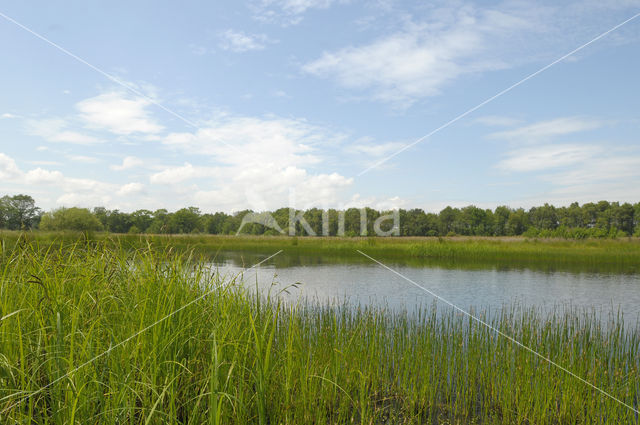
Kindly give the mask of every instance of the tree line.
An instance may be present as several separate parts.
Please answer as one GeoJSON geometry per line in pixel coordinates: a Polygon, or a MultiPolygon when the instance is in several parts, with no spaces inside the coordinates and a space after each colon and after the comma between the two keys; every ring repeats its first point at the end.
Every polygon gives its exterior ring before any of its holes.
{"type": "MultiPolygon", "coordinates": [[[[472,205],[461,208],[447,207],[437,213],[426,212],[421,209],[399,209],[399,236],[448,236],[457,235],[480,236],[505,236],[554,237],[570,238],[640,236],[640,203],[601,202],[580,204],[576,202],[567,207],[557,207],[548,204],[528,209],[499,206],[493,210],[479,208],[472,205]]],[[[27,230],[31,229],[52,230],[103,231],[114,233],[183,234],[193,233],[214,234],[235,234],[241,227],[241,234],[266,235],[289,234],[289,224],[292,214],[289,208],[282,208],[260,215],[272,221],[243,223],[243,218],[254,212],[248,209],[230,214],[221,212],[204,213],[195,207],[183,208],[173,212],[163,209],[153,211],[142,209],[132,212],[125,212],[98,207],[92,209],[80,208],[61,208],[46,212],[37,207],[33,198],[27,194],[0,197],[0,228],[12,230],[27,230]]],[[[338,210],[313,208],[303,211],[295,211],[296,217],[304,220],[292,221],[296,235],[309,234],[308,228],[317,234],[323,234],[323,225],[327,227],[329,235],[355,236],[365,234],[374,235],[373,223],[379,218],[392,212],[378,211],[370,208],[338,210]]]]}

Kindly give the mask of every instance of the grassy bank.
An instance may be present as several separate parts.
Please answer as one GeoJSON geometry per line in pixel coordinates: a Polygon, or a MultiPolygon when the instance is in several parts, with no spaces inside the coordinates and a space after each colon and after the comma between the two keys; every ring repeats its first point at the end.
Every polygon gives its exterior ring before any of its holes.
{"type": "MultiPolygon", "coordinates": [[[[0,423],[66,424],[71,423],[144,424],[305,424],[309,423],[410,424],[570,424],[639,423],[636,413],[485,328],[455,314],[426,309],[416,318],[377,309],[357,310],[342,306],[281,306],[274,299],[256,298],[234,283],[211,276],[198,259],[166,250],[119,248],[91,242],[65,246],[24,244],[4,248],[0,260],[0,423]],[[147,329],[173,311],[188,305],[177,313],[147,329]]],[[[534,310],[522,311],[515,307],[493,320],[492,324],[636,409],[640,393],[640,328],[623,329],[623,321],[614,315],[606,329],[589,312],[562,312],[544,318],[534,310]]]]}
{"type": "MultiPolygon", "coordinates": [[[[530,239],[518,237],[505,237],[415,238],[411,237],[377,238],[297,237],[182,235],[124,235],[92,234],[90,239],[133,249],[150,244],[159,247],[170,247],[181,250],[192,250],[212,257],[225,250],[264,253],[272,253],[282,249],[289,258],[296,255],[321,256],[327,261],[362,261],[363,257],[356,250],[361,250],[381,260],[419,265],[439,265],[461,267],[524,267],[543,270],[596,271],[631,273],[640,272],[640,238],[574,240],[552,239],[530,239]]],[[[86,239],[82,234],[38,232],[22,234],[15,232],[5,232],[0,234],[6,246],[12,246],[20,237],[46,245],[62,241],[69,242],[86,239]]],[[[277,261],[283,261],[284,256],[277,261]]]]}

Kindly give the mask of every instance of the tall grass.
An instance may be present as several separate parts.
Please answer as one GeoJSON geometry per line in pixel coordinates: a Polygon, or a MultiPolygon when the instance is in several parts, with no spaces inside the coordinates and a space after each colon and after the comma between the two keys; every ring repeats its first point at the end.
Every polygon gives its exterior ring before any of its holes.
{"type": "Polygon", "coordinates": [[[43,244],[71,243],[78,240],[91,240],[115,246],[123,246],[133,248],[150,243],[156,246],[190,249],[211,257],[225,251],[237,251],[267,253],[283,250],[287,255],[275,260],[283,262],[296,256],[322,256],[323,261],[369,261],[358,254],[355,250],[364,250],[374,257],[389,261],[397,261],[418,266],[431,265],[460,268],[496,267],[501,268],[529,268],[533,269],[625,273],[640,273],[640,238],[571,240],[557,239],[530,239],[519,237],[466,237],[456,238],[404,237],[371,237],[365,238],[249,236],[181,235],[128,235],[65,233],[61,232],[0,232],[4,245],[11,246],[23,237],[43,244]]]}
{"type": "MultiPolygon", "coordinates": [[[[476,323],[447,310],[424,308],[414,317],[377,308],[362,309],[347,305],[283,305],[275,297],[257,296],[234,281],[222,281],[191,254],[150,247],[127,249],[91,242],[65,245],[26,243],[3,249],[0,258],[0,423],[60,424],[79,423],[134,424],[340,424],[428,424],[623,424],[640,423],[636,413],[476,323]],[[209,295],[119,346],[124,340],[209,291],[209,295]],[[77,370],[79,366],[112,348],[117,347],[77,370]]],[[[589,312],[559,310],[549,316],[513,305],[490,319],[492,325],[637,409],[640,386],[640,328],[624,329],[622,318],[613,314],[605,325],[589,312]]]]}

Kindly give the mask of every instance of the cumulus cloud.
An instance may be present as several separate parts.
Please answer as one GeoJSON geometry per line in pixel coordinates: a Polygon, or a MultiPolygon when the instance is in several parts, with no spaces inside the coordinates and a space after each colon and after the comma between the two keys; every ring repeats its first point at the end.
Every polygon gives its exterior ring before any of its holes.
{"type": "Polygon", "coordinates": [[[21,172],[16,163],[14,159],[10,157],[3,153],[0,153],[0,179],[11,179],[20,176],[21,172]]]}
{"type": "Polygon", "coordinates": [[[139,183],[130,183],[123,185],[84,178],[76,178],[65,176],[62,172],[55,170],[48,170],[40,167],[24,172],[17,165],[15,161],[4,153],[0,153],[0,177],[6,185],[10,184],[18,188],[38,186],[45,187],[48,193],[57,194],[56,204],[62,206],[75,206],[90,207],[100,205],[112,205],[116,202],[136,205],[130,197],[138,195],[144,192],[144,186],[139,183]]]}
{"type": "Polygon", "coordinates": [[[121,196],[125,196],[136,195],[141,193],[144,192],[144,185],[140,183],[134,182],[130,183],[129,183],[122,186],[118,189],[117,194],[121,196]]]}
{"type": "Polygon", "coordinates": [[[343,136],[310,124],[304,120],[272,118],[268,119],[249,117],[224,117],[203,126],[195,132],[170,133],[163,142],[166,146],[188,153],[206,155],[221,164],[244,166],[258,162],[262,164],[278,164],[282,167],[293,165],[302,166],[320,163],[322,159],[316,148],[319,144],[325,146],[340,140],[343,136]]]}
{"type": "Polygon", "coordinates": [[[139,167],[143,165],[144,161],[136,157],[132,156],[128,156],[123,159],[121,165],[111,165],[110,168],[115,171],[122,171],[130,169],[139,167]]]}
{"type": "Polygon", "coordinates": [[[58,171],[49,171],[39,167],[29,171],[24,176],[26,183],[31,184],[46,184],[59,183],[63,181],[64,177],[62,173],[58,171]]]}
{"type": "Polygon", "coordinates": [[[352,180],[336,173],[311,170],[320,165],[325,158],[323,152],[340,144],[344,136],[301,120],[291,119],[224,116],[195,131],[169,134],[163,142],[167,147],[184,153],[201,155],[211,162],[205,166],[188,163],[177,167],[170,167],[151,176],[150,181],[155,184],[168,184],[197,179],[206,179],[196,194],[196,199],[213,208],[236,209],[244,208],[248,205],[255,210],[280,207],[289,204],[291,193],[295,193],[296,202],[306,205],[335,205],[340,199],[339,192],[352,184],[352,180]]]}
{"type": "Polygon", "coordinates": [[[164,128],[152,118],[147,108],[152,103],[148,99],[132,96],[120,91],[111,91],[82,101],[76,104],[77,109],[88,127],[93,129],[106,130],[118,135],[145,134],[157,134],[164,128]]]}

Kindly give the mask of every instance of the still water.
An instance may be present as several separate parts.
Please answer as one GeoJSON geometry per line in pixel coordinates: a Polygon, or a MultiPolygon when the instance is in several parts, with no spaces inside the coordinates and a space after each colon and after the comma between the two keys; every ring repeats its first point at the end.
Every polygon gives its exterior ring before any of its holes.
{"type": "MultiPolygon", "coordinates": [[[[610,313],[622,312],[627,326],[637,326],[640,318],[640,273],[623,274],[607,272],[579,271],[544,271],[528,269],[486,267],[474,268],[428,265],[419,266],[384,261],[385,264],[412,281],[463,309],[478,312],[496,313],[506,306],[534,307],[546,311],[566,308],[587,309],[606,319],[610,313]]],[[[421,306],[431,306],[435,300],[433,296],[392,272],[365,258],[349,260],[316,256],[298,256],[289,259],[285,253],[253,269],[242,272],[269,255],[262,254],[223,252],[210,265],[226,276],[240,276],[246,285],[277,293],[289,302],[304,300],[323,303],[334,302],[363,306],[375,305],[390,309],[414,312],[421,306]]]]}

